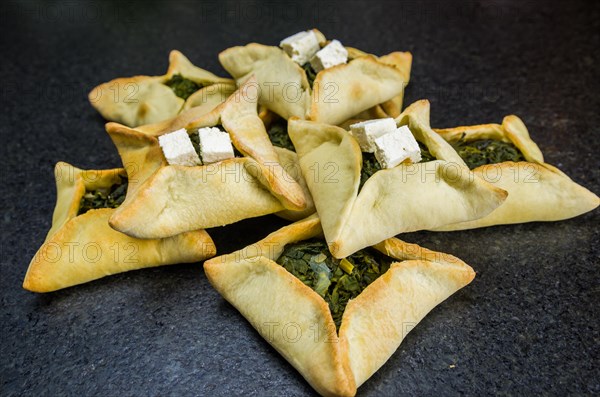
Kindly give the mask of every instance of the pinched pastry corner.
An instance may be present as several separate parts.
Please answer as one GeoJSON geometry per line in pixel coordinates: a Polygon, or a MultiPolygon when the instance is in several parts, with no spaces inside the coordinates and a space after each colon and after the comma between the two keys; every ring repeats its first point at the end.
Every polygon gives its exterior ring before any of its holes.
{"type": "Polygon", "coordinates": [[[244,219],[287,210],[294,211],[304,211],[309,202],[305,196],[302,186],[294,177],[301,178],[300,173],[288,173],[294,166],[296,158],[294,153],[274,148],[257,113],[257,97],[255,80],[251,78],[223,103],[209,113],[197,117],[195,107],[171,120],[134,129],[115,123],[108,123],[106,128],[118,150],[124,165],[134,176],[124,203],[116,210],[110,220],[110,225],[119,231],[138,238],[162,238],[186,231],[225,225],[244,219]],[[189,131],[221,124],[230,135],[233,145],[243,156],[201,166],[186,166],[168,165],[162,153],[157,137],[174,130],[185,128],[189,131]]]}
{"type": "Polygon", "coordinates": [[[182,111],[194,107],[200,107],[207,113],[226,99],[235,89],[235,83],[230,79],[222,78],[195,66],[180,51],[172,50],[169,56],[169,67],[165,75],[159,76],[138,76],[115,79],[97,86],[89,93],[88,98],[92,106],[107,120],[121,123],[131,127],[157,122],[174,117],[182,111]]]}
{"type": "Polygon", "coordinates": [[[197,262],[216,255],[215,246],[209,235],[203,230],[197,230],[162,239],[143,240],[130,237],[114,230],[108,224],[108,220],[115,210],[111,208],[90,209],[80,214],[81,201],[86,192],[109,188],[113,185],[119,183],[126,174],[124,169],[98,170],[82,170],[63,162],[56,164],[55,172],[57,191],[57,200],[53,216],[52,226],[44,242],[31,261],[23,283],[25,289],[35,292],[49,292],[83,283],[121,272],[163,265],[197,262]]]}
{"type": "Polygon", "coordinates": [[[523,121],[514,114],[504,117],[502,124],[489,124],[457,127],[448,129],[435,129],[437,133],[450,143],[455,144],[462,142],[468,143],[476,141],[487,140],[510,143],[521,152],[523,158],[518,161],[506,161],[478,166],[472,170],[475,174],[496,186],[508,191],[508,198],[502,205],[487,215],[479,219],[442,226],[434,229],[446,231],[467,229],[502,224],[510,224],[537,221],[555,221],[571,218],[595,209],[600,203],[598,196],[572,180],[557,168],[544,162],[542,153],[537,145],[531,138],[523,121]]]}
{"type": "MultiPolygon", "coordinates": [[[[402,103],[403,90],[409,81],[412,57],[409,52],[394,52],[384,56],[378,57],[346,46],[349,58],[348,63],[335,66],[318,72],[312,85],[310,84],[305,70],[297,64],[279,47],[252,43],[245,46],[232,47],[219,54],[219,59],[224,68],[240,83],[244,82],[252,75],[256,76],[260,89],[260,103],[286,119],[294,117],[332,124],[339,124],[363,111],[384,112],[376,106],[380,104],[392,114],[399,113],[402,103]]],[[[321,32],[313,28],[322,46],[327,42],[321,32]]]]}
{"type": "Polygon", "coordinates": [[[395,120],[397,125],[408,125],[416,140],[422,143],[437,160],[412,164],[401,164],[393,168],[376,171],[360,189],[363,157],[358,143],[348,131],[335,126],[298,119],[290,119],[288,132],[298,153],[300,166],[322,222],[324,233],[333,255],[337,258],[343,258],[362,248],[369,246],[400,233],[433,228],[462,221],[477,219],[489,214],[506,199],[506,192],[475,176],[449,144],[431,129],[429,123],[429,101],[422,100],[411,105],[395,120]]]}
{"type": "Polygon", "coordinates": [[[211,259],[203,265],[210,282],[287,361],[291,363],[318,392],[325,396],[355,396],[358,387],[373,375],[393,354],[409,331],[433,308],[473,280],[475,274],[472,268],[456,257],[432,251],[392,238],[376,244],[373,248],[393,259],[390,269],[374,281],[346,305],[338,333],[328,305],[322,297],[276,262],[286,245],[323,235],[318,216],[313,216],[280,229],[253,245],[231,254],[211,259]],[[293,332],[281,332],[288,328],[293,328],[293,332]]]}

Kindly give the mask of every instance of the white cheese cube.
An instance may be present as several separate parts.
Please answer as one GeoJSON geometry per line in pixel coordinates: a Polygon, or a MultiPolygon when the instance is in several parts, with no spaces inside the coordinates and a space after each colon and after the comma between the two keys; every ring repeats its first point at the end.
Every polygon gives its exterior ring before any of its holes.
{"type": "Polygon", "coordinates": [[[211,127],[205,127],[198,130],[200,150],[202,161],[206,164],[220,161],[234,157],[233,147],[228,133],[220,130],[219,128],[211,127]]]}
{"type": "Polygon", "coordinates": [[[295,62],[302,66],[309,61],[320,48],[318,38],[314,31],[310,30],[297,33],[281,41],[280,46],[291,58],[295,62]]]}
{"type": "Polygon", "coordinates": [[[420,147],[407,126],[402,126],[394,131],[381,136],[375,139],[375,156],[382,168],[392,168],[409,158],[413,164],[421,161],[421,156],[420,147]]]}
{"type": "Polygon", "coordinates": [[[395,131],[397,129],[396,124],[393,118],[386,118],[384,119],[377,119],[360,122],[350,125],[352,135],[356,138],[362,150],[360,151],[372,153],[375,151],[374,140],[379,137],[387,133],[395,131]]]}
{"type": "Polygon", "coordinates": [[[199,157],[194,148],[190,138],[185,129],[181,129],[163,135],[158,137],[159,144],[169,165],[194,166],[202,164],[199,157]]]}
{"type": "Polygon", "coordinates": [[[344,64],[347,62],[348,52],[342,44],[337,40],[332,40],[330,43],[316,53],[310,62],[312,67],[317,73],[323,70],[340,64],[344,64]]]}

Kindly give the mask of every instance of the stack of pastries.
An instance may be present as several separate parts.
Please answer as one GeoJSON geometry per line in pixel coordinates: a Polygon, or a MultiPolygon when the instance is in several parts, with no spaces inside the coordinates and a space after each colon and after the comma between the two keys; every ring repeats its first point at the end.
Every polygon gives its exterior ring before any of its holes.
{"type": "Polygon", "coordinates": [[[410,79],[412,56],[406,51],[377,56],[346,46],[315,29],[291,35],[275,46],[254,43],[221,51],[218,59],[232,78],[221,78],[194,65],[180,52],[172,50],[166,75],[114,79],[91,90],[89,101],[108,122],[105,127],[122,160],[123,169],[83,170],[61,161],[55,167],[57,198],[50,231],[29,266],[22,287],[35,292],[51,292],[124,271],[169,264],[202,262],[209,281],[302,375],[318,393],[327,396],[351,396],[392,355],[408,332],[407,324],[415,325],[433,308],[473,280],[476,272],[459,258],[402,241],[395,235],[418,230],[447,231],[535,221],[555,221],[574,217],[597,208],[600,198],[545,161],[522,120],[511,114],[500,123],[440,129],[430,127],[430,103],[424,99],[403,107],[403,92],[410,79]],[[215,257],[218,249],[205,229],[216,227],[271,213],[290,221],[288,225],[241,250],[215,257]]]}

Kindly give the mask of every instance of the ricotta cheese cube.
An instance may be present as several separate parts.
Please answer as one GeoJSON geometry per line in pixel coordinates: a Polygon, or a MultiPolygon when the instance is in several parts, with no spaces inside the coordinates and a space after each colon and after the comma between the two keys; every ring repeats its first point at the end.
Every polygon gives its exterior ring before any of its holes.
{"type": "Polygon", "coordinates": [[[202,163],[192,144],[190,137],[185,129],[181,129],[163,135],[158,137],[159,143],[161,147],[168,164],[172,165],[191,166],[201,165],[202,163]]]}
{"type": "Polygon", "coordinates": [[[317,73],[323,70],[340,64],[344,64],[347,62],[348,52],[339,40],[332,40],[330,43],[316,53],[310,62],[313,69],[317,73]]]}
{"type": "Polygon", "coordinates": [[[393,118],[386,118],[384,119],[377,119],[360,122],[350,125],[352,135],[356,138],[362,150],[360,151],[372,153],[375,151],[374,140],[379,137],[387,133],[395,131],[397,129],[396,124],[393,118]]]}
{"type": "Polygon", "coordinates": [[[375,139],[375,156],[382,168],[392,168],[409,158],[413,164],[421,161],[421,155],[420,148],[418,143],[407,126],[401,126],[393,131],[375,139]]]}
{"type": "Polygon", "coordinates": [[[318,38],[314,31],[310,30],[297,33],[281,41],[280,46],[294,62],[302,66],[310,60],[316,52],[320,50],[318,38]]]}
{"type": "Polygon", "coordinates": [[[234,157],[234,150],[228,133],[214,127],[207,127],[203,128],[199,128],[198,130],[200,153],[202,160],[205,164],[209,163],[213,163],[234,157]]]}

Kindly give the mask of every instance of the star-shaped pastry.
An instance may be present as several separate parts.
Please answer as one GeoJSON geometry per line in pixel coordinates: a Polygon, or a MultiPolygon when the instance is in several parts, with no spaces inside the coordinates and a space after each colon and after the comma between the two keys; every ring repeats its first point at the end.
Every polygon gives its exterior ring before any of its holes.
{"type": "Polygon", "coordinates": [[[169,66],[165,75],[159,76],[139,76],[115,79],[97,86],[89,93],[88,98],[92,106],[107,120],[121,123],[131,127],[159,122],[174,117],[182,111],[199,106],[207,113],[225,100],[235,89],[235,83],[230,79],[222,78],[195,66],[180,51],[172,50],[169,56],[169,66]]]}
{"type": "Polygon", "coordinates": [[[252,77],[223,103],[212,111],[197,117],[195,107],[171,120],[134,129],[115,123],[108,123],[106,128],[118,150],[124,165],[134,177],[130,184],[126,200],[115,212],[110,220],[111,226],[124,233],[140,238],[159,238],[178,234],[187,231],[225,225],[244,219],[287,210],[288,217],[294,217],[289,211],[311,211],[311,202],[303,190],[304,183],[296,166],[296,155],[284,149],[274,148],[257,113],[257,85],[252,77]],[[189,134],[195,134],[198,128],[220,126],[229,133],[233,146],[240,152],[238,157],[200,166],[181,166],[167,164],[156,137],[185,127],[189,134]]]}
{"type": "Polygon", "coordinates": [[[343,258],[360,249],[401,233],[438,227],[449,224],[481,218],[497,208],[506,198],[506,192],[474,175],[448,143],[431,129],[429,123],[429,102],[424,100],[410,105],[395,121],[397,126],[406,125],[428,153],[430,158],[415,164],[402,163],[393,168],[380,170],[371,174],[365,173],[366,167],[365,158],[357,141],[348,131],[335,126],[298,119],[290,119],[288,131],[299,157],[299,163],[321,220],[326,240],[330,245],[332,254],[337,258],[343,258]]]}
{"type": "Polygon", "coordinates": [[[101,278],[110,275],[127,271],[157,266],[201,261],[216,254],[215,246],[209,235],[203,230],[196,230],[161,239],[136,239],[114,230],[109,226],[108,221],[125,192],[126,174],[124,169],[96,170],[82,170],[60,161],[55,168],[57,199],[51,228],[44,242],[31,261],[23,283],[25,289],[36,292],[49,292],[101,278]]]}
{"type": "MultiPolygon", "coordinates": [[[[219,54],[219,59],[224,68],[240,83],[244,82],[252,75],[256,76],[260,89],[259,103],[285,118],[296,117],[332,124],[338,124],[360,113],[380,104],[392,114],[398,113],[401,107],[404,88],[409,83],[412,55],[407,52],[394,52],[384,56],[378,57],[350,47],[345,47],[348,53],[348,62],[319,71],[314,77],[313,83],[308,79],[306,70],[295,62],[279,47],[252,43],[245,46],[232,47],[219,54]]],[[[322,47],[327,43],[322,33],[313,28],[322,47]]]]}
{"type": "Polygon", "coordinates": [[[326,396],[355,396],[358,387],[373,375],[396,350],[406,335],[431,310],[455,292],[470,283],[475,275],[472,268],[454,256],[430,250],[392,238],[375,245],[366,252],[364,261],[359,257],[337,261],[322,252],[307,251],[304,255],[301,248],[291,252],[290,247],[310,239],[313,246],[324,238],[318,217],[313,216],[278,230],[257,243],[231,254],[211,259],[204,264],[206,275],[211,283],[287,361],[291,363],[320,394],[326,396]],[[353,291],[353,296],[342,309],[337,307],[336,298],[342,290],[353,291]],[[313,279],[325,281],[325,290],[319,293],[309,285],[313,279]],[[332,315],[332,310],[342,310],[339,329],[332,315]],[[287,268],[306,277],[303,282],[287,268]],[[281,257],[287,253],[285,262],[281,257]]]}
{"type": "Polygon", "coordinates": [[[514,114],[504,117],[502,124],[489,124],[457,127],[448,129],[435,129],[438,134],[451,143],[477,176],[508,192],[508,198],[502,205],[486,216],[479,219],[439,227],[435,230],[460,230],[502,224],[509,224],[536,221],[555,221],[574,217],[594,209],[600,204],[598,196],[572,180],[557,168],[544,162],[542,153],[537,145],[531,138],[523,121],[514,114]]]}

